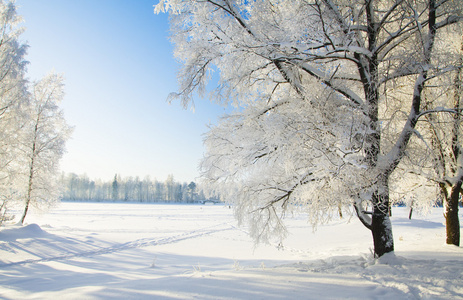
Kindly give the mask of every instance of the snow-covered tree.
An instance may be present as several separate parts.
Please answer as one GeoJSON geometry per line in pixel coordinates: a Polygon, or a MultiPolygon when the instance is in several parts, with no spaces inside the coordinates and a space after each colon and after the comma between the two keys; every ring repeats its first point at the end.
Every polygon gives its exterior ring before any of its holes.
{"type": "MultiPolygon", "coordinates": [[[[463,129],[461,121],[462,104],[462,70],[458,69],[439,78],[434,79],[424,93],[424,108],[438,107],[439,113],[427,114],[417,126],[419,133],[415,138],[412,147],[414,155],[408,155],[404,161],[404,166],[398,166],[405,172],[409,172],[405,176],[409,177],[413,176],[410,181],[414,188],[402,189],[402,193],[412,196],[414,205],[423,206],[441,199],[445,208],[444,214],[446,221],[447,243],[456,245],[460,244],[460,229],[458,213],[458,204],[460,200],[461,187],[463,179],[462,142],[463,129]],[[416,192],[424,189],[428,191],[416,192]]],[[[437,44],[436,47],[444,47],[441,52],[446,51],[445,60],[453,59],[455,65],[463,65],[463,44],[461,32],[455,31],[448,31],[444,38],[454,43],[437,44]]]]}
{"type": "Polygon", "coordinates": [[[174,178],[172,174],[169,174],[165,182],[165,201],[172,202],[174,201],[175,197],[175,188],[174,190],[175,185],[174,178]]]}
{"type": "Polygon", "coordinates": [[[7,207],[7,202],[12,200],[20,196],[16,183],[18,180],[18,162],[19,136],[26,119],[23,109],[27,101],[26,94],[26,81],[24,78],[26,62],[25,57],[27,46],[18,39],[23,30],[18,25],[21,19],[17,14],[14,2],[8,1],[0,1],[0,205],[4,214],[7,207]]]}
{"type": "Polygon", "coordinates": [[[195,182],[190,182],[184,189],[185,194],[186,192],[186,197],[185,197],[187,202],[193,202],[196,200],[197,192],[196,193],[197,186],[195,182]]]}
{"type": "Polygon", "coordinates": [[[118,180],[118,176],[119,175],[115,174],[114,179],[113,179],[111,187],[112,187],[111,192],[111,196],[114,201],[120,200],[119,199],[119,184],[120,180],[118,180]]]}
{"type": "MultiPolygon", "coordinates": [[[[436,181],[439,185],[445,209],[444,214],[446,221],[446,243],[460,246],[460,225],[458,211],[459,202],[461,197],[463,180],[463,148],[462,143],[463,137],[462,116],[458,113],[453,113],[449,115],[438,116],[434,118],[428,117],[431,129],[431,139],[434,145],[433,149],[435,161],[435,166],[434,170],[437,176],[436,181]],[[441,121],[439,125],[435,124],[436,119],[441,121]]],[[[461,112],[463,107],[462,94],[463,90],[462,85],[462,78],[461,70],[455,73],[454,89],[451,93],[453,97],[452,102],[454,110],[461,112]]]]}
{"type": "MultiPolygon", "coordinates": [[[[463,72],[461,68],[451,74],[452,84],[444,93],[445,105],[452,108],[458,113],[439,115],[435,118],[428,117],[431,130],[435,162],[434,170],[437,175],[439,185],[444,204],[445,210],[444,214],[446,221],[446,243],[460,246],[460,225],[458,211],[458,207],[462,192],[463,176],[463,127],[461,114],[463,110],[463,72]],[[435,125],[435,119],[440,119],[439,126],[435,125]]],[[[460,32],[455,40],[460,41],[459,45],[459,50],[455,65],[463,65],[463,36],[460,32]]]]}
{"type": "Polygon", "coordinates": [[[237,111],[224,119],[206,135],[207,153],[202,165],[205,176],[213,188],[225,190],[222,195],[235,202],[238,218],[249,221],[255,239],[267,239],[285,232],[281,218],[291,209],[305,207],[315,225],[328,216],[327,210],[349,203],[354,205],[360,221],[372,232],[375,255],[380,256],[394,250],[392,231],[388,211],[390,202],[389,187],[391,176],[403,158],[418,121],[427,115],[440,110],[434,107],[424,108],[423,93],[429,81],[462,67],[447,59],[434,43],[446,43],[445,36],[439,33],[450,27],[460,31],[455,25],[462,21],[462,4],[458,1],[414,0],[350,1],[340,0],[243,1],[239,0],[197,0],[183,1],[163,0],[156,7],[155,12],[168,11],[171,15],[171,30],[176,54],[183,66],[179,73],[179,92],[171,95],[171,99],[179,98],[184,106],[189,106],[196,91],[202,96],[214,71],[218,70],[220,77],[218,86],[211,95],[215,101],[235,104],[237,111]]]}
{"type": "Polygon", "coordinates": [[[43,206],[49,206],[58,200],[60,194],[58,172],[58,163],[64,151],[65,142],[69,137],[71,133],[71,128],[67,125],[62,112],[58,106],[64,96],[63,87],[64,85],[62,76],[52,73],[35,83],[34,82],[29,106],[27,107],[29,119],[30,120],[23,130],[22,137],[22,149],[24,152],[24,162],[26,166],[24,190],[24,210],[20,222],[23,223],[29,209],[30,205],[43,206]]]}

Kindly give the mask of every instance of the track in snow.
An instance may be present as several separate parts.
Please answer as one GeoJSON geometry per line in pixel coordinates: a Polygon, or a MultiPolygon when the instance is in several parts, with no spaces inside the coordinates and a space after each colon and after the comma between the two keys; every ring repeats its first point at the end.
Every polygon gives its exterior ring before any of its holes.
{"type": "Polygon", "coordinates": [[[66,260],[78,257],[87,257],[100,255],[113,253],[135,248],[141,248],[151,246],[163,245],[176,243],[185,240],[197,238],[219,232],[235,229],[237,229],[229,223],[225,222],[217,225],[206,227],[171,236],[158,239],[154,238],[144,238],[124,243],[102,248],[95,250],[76,253],[70,253],[46,258],[32,259],[9,263],[0,264],[0,268],[19,265],[30,264],[54,261],[66,260]],[[225,225],[227,225],[223,228],[219,228],[225,225]]]}

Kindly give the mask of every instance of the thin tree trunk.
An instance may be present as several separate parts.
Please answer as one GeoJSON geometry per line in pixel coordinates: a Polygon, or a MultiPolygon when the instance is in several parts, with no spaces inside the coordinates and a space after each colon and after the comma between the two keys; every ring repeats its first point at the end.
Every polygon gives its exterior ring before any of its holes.
{"type": "Polygon", "coordinates": [[[37,136],[39,121],[40,123],[40,115],[39,113],[35,126],[34,133],[34,137],[32,145],[31,163],[30,164],[29,175],[28,188],[26,198],[25,208],[22,216],[20,222],[21,225],[23,225],[28,211],[31,200],[34,171],[34,166],[36,155],[37,136]]]}
{"type": "Polygon", "coordinates": [[[0,207],[0,226],[2,225],[6,218],[7,209],[6,204],[7,200],[4,200],[1,206],[0,207]]]}
{"type": "Polygon", "coordinates": [[[32,159],[29,177],[28,188],[28,190],[26,198],[25,208],[22,216],[20,221],[21,225],[24,224],[24,221],[26,217],[29,207],[31,199],[32,189],[33,178],[34,166],[34,159],[32,159]]]}
{"type": "Polygon", "coordinates": [[[413,212],[413,210],[414,200],[412,200],[410,205],[409,216],[409,220],[411,220],[413,212]]]}

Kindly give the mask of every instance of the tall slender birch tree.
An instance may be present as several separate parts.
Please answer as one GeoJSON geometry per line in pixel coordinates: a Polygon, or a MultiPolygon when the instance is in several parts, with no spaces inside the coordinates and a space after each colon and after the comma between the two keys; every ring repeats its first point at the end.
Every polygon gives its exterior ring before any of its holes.
{"type": "Polygon", "coordinates": [[[236,202],[236,211],[239,218],[253,226],[253,235],[258,240],[284,234],[282,218],[290,208],[305,206],[314,223],[322,221],[328,206],[337,208],[344,203],[353,204],[360,220],[372,233],[375,255],[379,257],[394,250],[392,230],[388,212],[390,202],[389,187],[391,176],[405,155],[410,139],[416,132],[416,123],[424,117],[441,109],[433,107],[423,108],[423,93],[429,81],[462,67],[440,58],[442,53],[434,47],[438,33],[462,21],[462,9],[460,1],[410,0],[293,0],[289,1],[197,0],[182,1],[162,0],[156,7],[155,12],[168,11],[171,16],[171,30],[176,56],[183,63],[179,75],[179,92],[171,94],[171,99],[179,98],[184,106],[191,104],[195,92],[203,95],[214,70],[219,72],[220,82],[210,98],[220,102],[232,103],[239,109],[211,130],[205,140],[208,149],[202,166],[205,176],[214,188],[227,188],[231,193],[221,193],[236,202]],[[405,81],[409,83],[405,86],[398,86],[405,81]]]}
{"type": "Polygon", "coordinates": [[[29,113],[30,121],[23,135],[23,147],[25,155],[25,164],[27,167],[25,173],[24,196],[24,210],[19,223],[23,224],[29,209],[31,205],[42,206],[48,206],[57,201],[59,196],[58,179],[58,163],[64,151],[65,142],[70,135],[71,129],[66,123],[63,114],[58,105],[61,102],[64,95],[63,88],[64,85],[62,76],[51,73],[38,82],[34,83],[29,108],[29,113]]]}

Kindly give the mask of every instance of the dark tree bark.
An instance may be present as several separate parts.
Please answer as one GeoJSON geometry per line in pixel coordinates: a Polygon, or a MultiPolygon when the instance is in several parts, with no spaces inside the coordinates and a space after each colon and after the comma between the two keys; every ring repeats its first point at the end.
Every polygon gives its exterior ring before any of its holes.
{"type": "Polygon", "coordinates": [[[446,243],[455,245],[460,247],[460,226],[458,213],[459,209],[458,204],[459,206],[459,197],[462,184],[462,181],[458,181],[451,189],[450,195],[445,199],[446,204],[445,205],[445,210],[444,214],[446,221],[446,243]]]}
{"type": "Polygon", "coordinates": [[[408,217],[410,221],[412,218],[413,211],[413,207],[414,201],[412,200],[410,206],[409,215],[408,217]]]}
{"type": "Polygon", "coordinates": [[[372,216],[372,232],[374,244],[374,252],[376,257],[380,257],[385,254],[394,251],[394,245],[393,240],[392,229],[390,219],[387,210],[375,209],[372,216]]]}
{"type": "Polygon", "coordinates": [[[393,240],[392,227],[389,215],[389,196],[388,177],[380,175],[380,180],[378,180],[378,191],[372,196],[373,208],[371,225],[371,229],[374,245],[374,252],[376,257],[380,257],[385,254],[394,251],[394,244],[393,240]]]}

